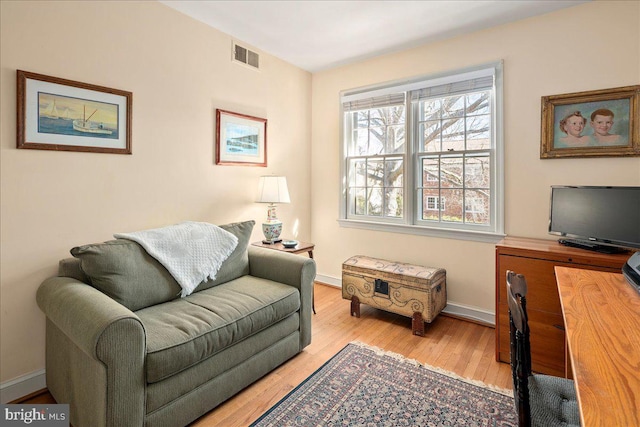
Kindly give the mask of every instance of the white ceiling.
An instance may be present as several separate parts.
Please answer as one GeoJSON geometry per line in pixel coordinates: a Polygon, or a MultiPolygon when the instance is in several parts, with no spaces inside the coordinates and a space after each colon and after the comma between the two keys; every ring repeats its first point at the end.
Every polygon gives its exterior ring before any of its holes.
{"type": "Polygon", "coordinates": [[[251,1],[159,0],[164,4],[230,35],[237,41],[246,43],[261,51],[268,53],[310,72],[314,72],[440,40],[580,4],[590,0],[487,0],[359,1],[251,1]]]}

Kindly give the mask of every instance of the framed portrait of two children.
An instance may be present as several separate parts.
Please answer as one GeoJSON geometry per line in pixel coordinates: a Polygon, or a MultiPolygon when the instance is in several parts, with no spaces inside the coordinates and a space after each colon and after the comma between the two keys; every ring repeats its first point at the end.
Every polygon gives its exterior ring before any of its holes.
{"type": "Polygon", "coordinates": [[[542,97],[542,121],[540,158],[629,156],[640,156],[640,85],[542,97]]]}

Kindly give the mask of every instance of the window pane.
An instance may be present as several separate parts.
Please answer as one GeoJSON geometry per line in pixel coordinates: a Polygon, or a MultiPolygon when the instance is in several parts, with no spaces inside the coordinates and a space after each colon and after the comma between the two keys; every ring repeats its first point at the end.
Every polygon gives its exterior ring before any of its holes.
{"type": "Polygon", "coordinates": [[[429,100],[422,102],[422,120],[427,121],[435,120],[441,118],[441,101],[438,99],[432,99],[434,100],[429,100]]]}
{"type": "Polygon", "coordinates": [[[377,110],[383,120],[383,124],[387,126],[400,125],[404,125],[405,121],[405,106],[396,106],[394,107],[389,107],[382,109],[377,110]]]}
{"type": "Polygon", "coordinates": [[[384,167],[384,161],[380,159],[369,159],[367,162],[367,187],[383,187],[384,167]]]}
{"type": "Polygon", "coordinates": [[[351,160],[349,168],[349,186],[357,186],[364,187],[366,184],[366,162],[363,160],[351,160]]]}
{"type": "Polygon", "coordinates": [[[374,127],[369,129],[369,145],[367,151],[362,155],[371,155],[382,154],[384,153],[386,137],[386,127],[374,127]]]}
{"type": "Polygon", "coordinates": [[[374,216],[382,216],[382,205],[383,201],[382,192],[382,188],[374,188],[370,189],[369,188],[368,210],[367,214],[374,216]]]}
{"type": "Polygon", "coordinates": [[[439,174],[439,163],[438,159],[423,159],[422,164],[422,168],[423,172],[422,177],[422,186],[429,188],[438,188],[440,183],[439,174]]]}
{"type": "Polygon", "coordinates": [[[442,98],[442,112],[443,118],[460,118],[464,117],[465,107],[465,95],[459,95],[451,97],[442,98]]]}
{"type": "Polygon", "coordinates": [[[356,155],[361,156],[400,153],[405,151],[405,106],[396,106],[394,107],[386,107],[350,113],[353,118],[353,138],[348,145],[348,155],[356,155]]]}
{"type": "Polygon", "coordinates": [[[385,108],[382,108],[378,109],[372,109],[367,111],[369,111],[370,121],[370,126],[383,126],[387,124],[385,118],[385,113],[384,115],[385,108]]]}
{"type": "Polygon", "coordinates": [[[471,150],[478,149],[489,149],[491,146],[491,118],[487,115],[476,116],[468,117],[466,121],[467,143],[467,149],[471,150]]]}
{"type": "Polygon", "coordinates": [[[465,124],[464,118],[455,118],[453,119],[444,120],[442,126],[442,151],[454,150],[459,151],[464,150],[465,124]]]}
{"type": "Polygon", "coordinates": [[[421,123],[421,133],[423,140],[422,151],[432,152],[441,150],[440,140],[441,140],[441,121],[429,121],[427,122],[421,123]]]}
{"type": "Polygon", "coordinates": [[[351,214],[362,215],[366,213],[365,206],[366,208],[366,190],[363,188],[353,188],[349,190],[349,207],[351,214]]]}
{"type": "Polygon", "coordinates": [[[403,213],[404,157],[406,149],[405,110],[404,104],[399,106],[375,108],[367,110],[347,113],[346,117],[351,117],[352,129],[351,138],[346,144],[348,156],[359,156],[367,158],[348,159],[347,197],[350,215],[364,215],[402,217],[403,213]]]}
{"type": "Polygon", "coordinates": [[[445,205],[442,211],[442,221],[451,222],[463,222],[463,190],[461,189],[448,190],[444,188],[441,192],[441,199],[445,199],[440,203],[445,205]]]}
{"type": "Polygon", "coordinates": [[[349,145],[353,146],[353,151],[350,150],[349,154],[357,156],[366,155],[368,151],[369,133],[368,129],[358,129],[354,130],[354,134],[353,143],[349,145]]]}
{"type": "Polygon", "coordinates": [[[354,115],[354,127],[359,128],[363,128],[369,127],[369,112],[370,111],[367,110],[363,111],[358,111],[353,113],[354,115]]]}
{"type": "Polygon", "coordinates": [[[487,190],[467,190],[465,193],[465,221],[470,223],[486,225],[490,223],[490,192],[487,190]]]}
{"type": "Polygon", "coordinates": [[[426,189],[422,191],[423,210],[422,217],[423,220],[434,221],[439,221],[440,216],[439,211],[440,198],[439,197],[439,189],[426,189]]]}
{"type": "Polygon", "coordinates": [[[470,187],[487,189],[490,185],[490,164],[488,155],[480,157],[467,157],[465,160],[465,185],[468,189],[470,187]]]}
{"type": "Polygon", "coordinates": [[[388,160],[386,161],[384,185],[386,187],[403,187],[403,175],[404,169],[402,160],[388,160]]]}
{"type": "Polygon", "coordinates": [[[480,92],[466,95],[466,114],[468,115],[490,114],[490,101],[489,92],[480,92]]]}
{"type": "Polygon", "coordinates": [[[441,161],[441,182],[443,188],[446,188],[463,187],[463,164],[462,157],[443,157],[441,161]]]}
{"type": "Polygon", "coordinates": [[[386,216],[400,218],[403,214],[403,188],[388,188],[385,194],[386,216]]]}
{"type": "Polygon", "coordinates": [[[387,128],[387,132],[386,137],[387,141],[387,145],[385,150],[385,154],[389,154],[404,153],[405,133],[404,125],[395,125],[387,128]]]}

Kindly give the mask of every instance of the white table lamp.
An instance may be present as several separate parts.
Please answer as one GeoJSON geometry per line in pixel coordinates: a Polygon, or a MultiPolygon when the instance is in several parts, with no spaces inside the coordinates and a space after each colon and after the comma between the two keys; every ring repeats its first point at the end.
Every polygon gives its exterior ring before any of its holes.
{"type": "Polygon", "coordinates": [[[262,176],[259,181],[257,202],[264,203],[269,203],[267,217],[266,221],[262,224],[262,228],[265,238],[264,243],[271,244],[276,243],[281,241],[280,236],[282,229],[282,222],[277,219],[275,203],[290,203],[290,199],[286,179],[284,176],[262,176]]]}

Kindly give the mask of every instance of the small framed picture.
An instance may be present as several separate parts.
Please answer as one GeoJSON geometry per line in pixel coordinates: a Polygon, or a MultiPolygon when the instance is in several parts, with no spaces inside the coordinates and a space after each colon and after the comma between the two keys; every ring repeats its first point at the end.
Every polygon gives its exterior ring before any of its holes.
{"type": "Polygon", "coordinates": [[[626,156],[640,156],[640,86],[628,86],[624,87],[542,97],[542,121],[540,158],[626,156]]]}
{"type": "Polygon", "coordinates": [[[30,149],[128,154],[132,154],[131,138],[132,96],[131,92],[18,70],[17,75],[17,149],[30,149]]]}
{"type": "Polygon", "coordinates": [[[241,165],[267,167],[267,119],[216,109],[216,165],[241,165]]]}

